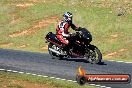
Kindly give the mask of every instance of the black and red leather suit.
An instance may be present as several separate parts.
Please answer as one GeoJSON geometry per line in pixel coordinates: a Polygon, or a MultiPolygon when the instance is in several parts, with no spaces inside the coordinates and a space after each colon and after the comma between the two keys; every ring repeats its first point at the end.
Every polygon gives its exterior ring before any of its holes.
{"type": "Polygon", "coordinates": [[[68,31],[70,27],[74,30],[77,30],[79,28],[77,27],[71,22],[72,23],[66,22],[62,20],[63,21],[59,22],[58,26],[57,24],[56,33],[56,37],[64,44],[68,45],[69,43],[69,41],[64,37],[69,37],[70,36],[68,31]]]}

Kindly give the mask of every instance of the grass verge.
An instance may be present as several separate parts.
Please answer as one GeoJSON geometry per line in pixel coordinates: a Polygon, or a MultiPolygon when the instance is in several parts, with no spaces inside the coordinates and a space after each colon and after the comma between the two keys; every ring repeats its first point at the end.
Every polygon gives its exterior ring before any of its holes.
{"type": "Polygon", "coordinates": [[[58,80],[54,79],[47,78],[34,76],[30,75],[23,74],[13,73],[8,72],[0,71],[0,88],[97,88],[93,86],[89,86],[87,85],[81,86],[76,83],[65,81],[58,80]]]}

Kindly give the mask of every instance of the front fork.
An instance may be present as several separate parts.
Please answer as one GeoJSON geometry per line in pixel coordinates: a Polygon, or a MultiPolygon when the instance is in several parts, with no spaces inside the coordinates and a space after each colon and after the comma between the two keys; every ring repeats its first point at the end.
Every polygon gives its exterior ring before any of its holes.
{"type": "Polygon", "coordinates": [[[84,57],[88,58],[90,55],[90,43],[89,45],[85,45],[85,48],[84,57]]]}

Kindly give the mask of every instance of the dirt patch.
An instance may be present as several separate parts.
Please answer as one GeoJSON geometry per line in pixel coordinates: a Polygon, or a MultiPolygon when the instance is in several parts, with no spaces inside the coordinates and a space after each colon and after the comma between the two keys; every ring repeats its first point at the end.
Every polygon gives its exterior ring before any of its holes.
{"type": "Polygon", "coordinates": [[[43,50],[48,50],[48,45],[44,46],[40,49],[43,50]]]}
{"type": "Polygon", "coordinates": [[[9,47],[14,44],[12,43],[0,43],[0,46],[3,47],[9,47]]]}
{"type": "Polygon", "coordinates": [[[120,35],[118,34],[109,35],[113,38],[116,38],[120,35]]]}
{"type": "Polygon", "coordinates": [[[125,48],[123,48],[119,50],[119,52],[123,52],[129,50],[125,48]]]}
{"type": "Polygon", "coordinates": [[[58,21],[60,19],[56,16],[55,16],[48,18],[41,21],[37,23],[37,24],[30,28],[26,30],[20,32],[18,31],[8,35],[10,36],[8,37],[12,37],[11,38],[25,35],[29,35],[34,34],[38,32],[39,29],[40,31],[40,28],[49,26],[51,24],[56,22],[54,21],[58,21]]]}
{"type": "Polygon", "coordinates": [[[12,19],[10,23],[10,24],[14,24],[20,21],[21,19],[20,15],[19,17],[15,12],[13,13],[8,14],[13,18],[10,19],[12,19]]]}
{"type": "Polygon", "coordinates": [[[117,56],[122,52],[128,51],[128,49],[124,48],[120,49],[120,50],[110,53],[107,54],[103,57],[107,58],[111,58],[117,56]]]}
{"type": "Polygon", "coordinates": [[[34,2],[39,2],[39,0],[28,0],[34,2]]]}
{"type": "Polygon", "coordinates": [[[101,7],[106,7],[104,8],[109,7],[113,4],[111,2],[104,0],[101,1],[103,2],[99,3],[101,7]]]}
{"type": "Polygon", "coordinates": [[[34,5],[33,3],[19,3],[21,4],[17,4],[16,7],[22,8],[26,8],[34,5]]]}
{"type": "Polygon", "coordinates": [[[24,48],[30,45],[28,44],[22,44],[16,48],[24,48]]]}
{"type": "Polygon", "coordinates": [[[20,18],[15,19],[14,16],[12,20],[12,21],[9,23],[14,24],[18,22],[22,19],[20,18]]]}
{"type": "Polygon", "coordinates": [[[113,52],[108,54],[104,57],[109,57],[110,58],[118,54],[116,53],[118,52],[113,52]]]}
{"type": "Polygon", "coordinates": [[[110,39],[108,41],[111,43],[116,42],[119,37],[122,36],[123,33],[121,32],[119,33],[115,33],[110,35],[110,39]]]}

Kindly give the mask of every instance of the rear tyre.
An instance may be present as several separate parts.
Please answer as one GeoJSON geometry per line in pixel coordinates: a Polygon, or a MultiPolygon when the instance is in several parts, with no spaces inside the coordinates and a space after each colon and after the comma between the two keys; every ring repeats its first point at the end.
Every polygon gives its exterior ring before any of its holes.
{"type": "Polygon", "coordinates": [[[88,52],[86,53],[86,57],[89,62],[93,64],[97,64],[101,63],[102,57],[102,55],[100,51],[96,46],[92,45],[90,45],[89,48],[88,52]]]}
{"type": "Polygon", "coordinates": [[[60,55],[58,55],[55,53],[49,50],[49,48],[55,49],[54,48],[55,44],[54,47],[52,43],[49,43],[48,47],[48,51],[52,58],[53,59],[62,59],[64,57],[60,55]]]}

